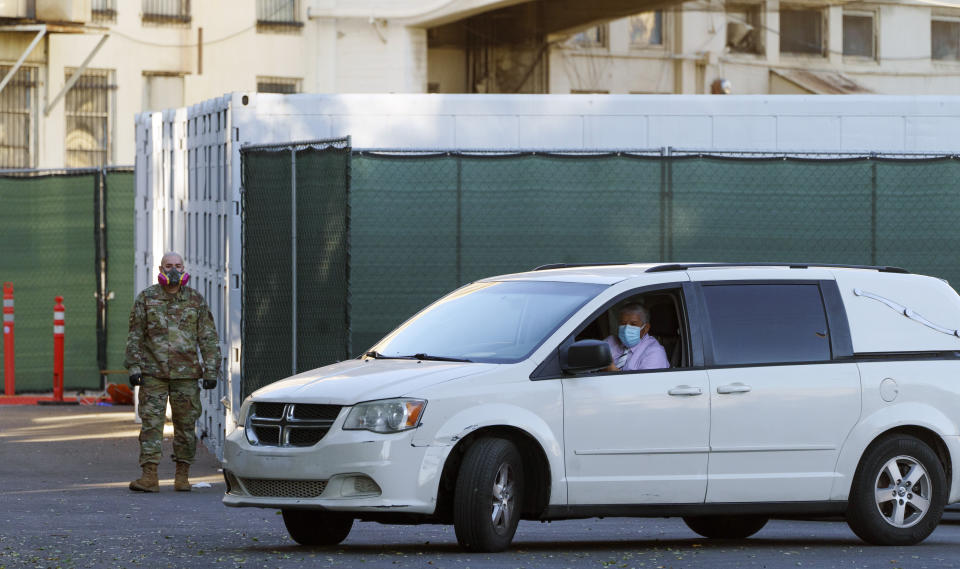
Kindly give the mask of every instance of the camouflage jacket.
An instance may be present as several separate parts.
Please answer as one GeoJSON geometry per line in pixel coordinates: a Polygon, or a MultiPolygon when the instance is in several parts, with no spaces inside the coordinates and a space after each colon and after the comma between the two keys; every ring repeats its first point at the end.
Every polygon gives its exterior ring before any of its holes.
{"type": "Polygon", "coordinates": [[[184,286],[174,295],[168,294],[158,283],[145,289],[137,296],[130,314],[125,364],[130,374],[139,373],[165,379],[186,379],[195,378],[214,379],[218,377],[221,357],[215,323],[206,301],[198,291],[184,286]]]}

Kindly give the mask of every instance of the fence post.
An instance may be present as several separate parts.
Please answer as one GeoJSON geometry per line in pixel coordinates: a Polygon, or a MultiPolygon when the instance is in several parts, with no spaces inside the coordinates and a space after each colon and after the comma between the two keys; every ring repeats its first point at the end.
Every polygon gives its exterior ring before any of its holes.
{"type": "Polygon", "coordinates": [[[4,348],[4,373],[5,395],[10,396],[15,395],[15,361],[14,338],[14,292],[13,283],[5,282],[3,286],[3,326],[4,348]]]}
{"type": "MultiPolygon", "coordinates": [[[[94,236],[95,258],[96,292],[96,328],[97,360],[98,370],[105,370],[107,366],[107,263],[107,222],[106,209],[107,203],[106,168],[99,168],[94,176],[94,236]]],[[[100,372],[100,390],[106,389],[106,375],[100,372]]]]}
{"type": "Polygon", "coordinates": [[[456,208],[457,212],[456,225],[456,268],[455,283],[457,287],[462,285],[462,220],[462,153],[458,151],[456,154],[457,177],[456,182],[456,208]]]}
{"type": "Polygon", "coordinates": [[[53,331],[54,348],[53,397],[54,401],[59,402],[63,402],[64,378],[64,336],[65,328],[63,296],[55,296],[53,331]]]}
{"type": "Polygon", "coordinates": [[[877,184],[877,165],[875,153],[871,153],[870,157],[871,167],[871,265],[877,265],[877,209],[878,205],[877,184]]]}
{"type": "Polygon", "coordinates": [[[292,375],[297,374],[297,200],[296,186],[297,168],[296,147],[291,147],[291,262],[291,288],[292,308],[291,312],[292,320],[291,324],[292,328],[291,344],[292,346],[292,375]]]}

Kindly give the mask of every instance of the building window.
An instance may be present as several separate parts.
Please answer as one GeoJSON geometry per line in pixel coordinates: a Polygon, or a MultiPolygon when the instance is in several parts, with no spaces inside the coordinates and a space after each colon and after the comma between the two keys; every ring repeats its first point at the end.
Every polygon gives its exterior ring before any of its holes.
{"type": "Polygon", "coordinates": [[[824,11],[820,9],[798,8],[782,8],[780,15],[780,53],[814,55],[824,55],[824,11]]]}
{"type": "Polygon", "coordinates": [[[116,22],[116,0],[92,0],[91,7],[92,20],[95,22],[116,22]]]}
{"type": "Polygon", "coordinates": [[[632,15],[629,19],[630,46],[636,48],[642,48],[652,46],[663,46],[663,12],[660,10],[632,15]]]}
{"type": "MultiPolygon", "coordinates": [[[[89,167],[107,165],[111,162],[112,130],[112,119],[116,88],[113,71],[87,69],[66,94],[65,110],[66,116],[66,167],[89,167]]],[[[75,70],[66,68],[66,79],[70,78],[75,70]]]]}
{"type": "Polygon", "coordinates": [[[605,24],[593,27],[573,35],[565,42],[565,45],[578,48],[588,48],[607,47],[608,26],[605,24]]]}
{"type": "Polygon", "coordinates": [[[300,0],[257,0],[256,6],[257,16],[257,31],[297,31],[304,25],[300,18],[300,0]]]}
{"type": "Polygon", "coordinates": [[[960,61],[960,20],[934,19],[931,23],[932,59],[937,60],[960,61]]]}
{"type": "Polygon", "coordinates": [[[763,53],[763,40],[762,5],[757,4],[753,5],[728,5],[726,9],[726,48],[733,53],[745,53],[758,54],[763,53]]]}
{"type": "MultiPolygon", "coordinates": [[[[37,101],[37,67],[20,67],[0,93],[0,168],[35,168],[35,133],[37,101]]],[[[0,65],[0,78],[5,77],[12,67],[0,65]]]]}
{"type": "Polygon", "coordinates": [[[874,15],[867,13],[843,13],[843,55],[875,59],[875,34],[874,15]]]}
{"type": "Polygon", "coordinates": [[[257,93],[264,93],[291,94],[301,93],[301,88],[302,80],[298,78],[268,77],[262,76],[257,78],[257,93]]]}
{"type": "Polygon", "coordinates": [[[142,21],[146,23],[151,23],[163,25],[188,25],[191,21],[191,11],[190,0],[142,0],[142,21]]]}

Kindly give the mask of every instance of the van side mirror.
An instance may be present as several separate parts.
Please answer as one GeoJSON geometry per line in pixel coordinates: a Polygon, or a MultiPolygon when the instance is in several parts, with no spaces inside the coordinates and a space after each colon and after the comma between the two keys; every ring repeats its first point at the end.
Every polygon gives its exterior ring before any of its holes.
{"type": "Polygon", "coordinates": [[[559,355],[561,368],[565,373],[588,373],[598,371],[608,367],[613,361],[610,347],[605,341],[595,340],[581,340],[565,347],[561,347],[559,355]]]}

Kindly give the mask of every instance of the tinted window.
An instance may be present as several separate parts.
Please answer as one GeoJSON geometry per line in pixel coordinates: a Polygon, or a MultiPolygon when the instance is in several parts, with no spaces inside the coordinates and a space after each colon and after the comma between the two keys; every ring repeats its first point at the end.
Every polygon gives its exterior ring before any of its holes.
{"type": "Polygon", "coordinates": [[[824,308],[818,284],[757,284],[753,285],[708,285],[703,287],[713,339],[714,362],[719,365],[822,361],[831,359],[824,308]]]}

